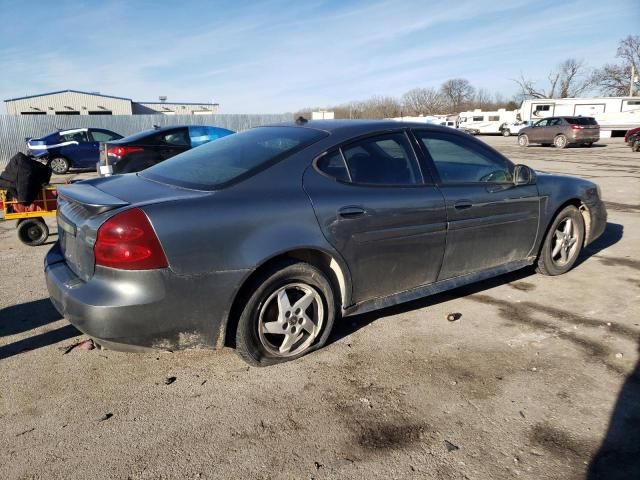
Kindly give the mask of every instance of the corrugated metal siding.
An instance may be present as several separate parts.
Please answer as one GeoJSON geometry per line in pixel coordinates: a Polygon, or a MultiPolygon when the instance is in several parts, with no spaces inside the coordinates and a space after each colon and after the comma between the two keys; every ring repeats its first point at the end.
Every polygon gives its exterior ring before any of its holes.
{"type": "Polygon", "coordinates": [[[164,126],[175,125],[209,125],[221,127],[236,131],[241,131],[256,126],[293,120],[293,114],[267,114],[263,115],[255,114],[250,115],[232,114],[192,115],[145,115],[95,116],[26,116],[0,115],[0,168],[4,168],[10,157],[19,151],[26,152],[25,137],[35,138],[46,135],[59,129],[80,128],[85,127],[104,128],[118,133],[125,136],[150,128],[154,125],[164,126]]]}
{"type": "Polygon", "coordinates": [[[54,94],[37,96],[5,102],[8,114],[18,115],[22,112],[37,111],[47,112],[47,114],[52,114],[58,111],[69,111],[69,107],[75,111],[79,111],[81,115],[85,115],[90,111],[98,111],[105,110],[110,111],[115,115],[128,115],[132,114],[132,108],[130,100],[121,99],[75,92],[65,92],[54,94]]]}

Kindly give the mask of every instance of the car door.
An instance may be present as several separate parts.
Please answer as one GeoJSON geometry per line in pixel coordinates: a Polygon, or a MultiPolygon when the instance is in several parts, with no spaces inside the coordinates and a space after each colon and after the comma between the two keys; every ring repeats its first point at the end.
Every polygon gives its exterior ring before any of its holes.
{"type": "Polygon", "coordinates": [[[59,154],[67,158],[71,161],[71,166],[76,167],[85,167],[94,166],[98,159],[98,153],[93,154],[92,141],[88,138],[88,133],[86,129],[80,129],[63,132],[60,135],[61,142],[68,143],[59,149],[59,154]]]}
{"type": "Polygon", "coordinates": [[[304,188],[310,198],[322,231],[327,239],[346,261],[352,278],[352,304],[407,290],[436,281],[444,252],[446,229],[446,215],[443,196],[430,179],[424,180],[408,135],[403,130],[366,137],[344,145],[318,158],[312,168],[307,169],[303,178],[304,188]]]}
{"type": "Polygon", "coordinates": [[[547,126],[549,122],[549,119],[543,119],[532,125],[532,128],[528,135],[530,142],[543,142],[545,137],[546,131],[547,126]]]}
{"type": "Polygon", "coordinates": [[[556,135],[564,133],[566,122],[564,122],[562,118],[555,117],[549,119],[548,125],[545,129],[545,134],[543,139],[544,143],[552,143],[556,135]]]}
{"type": "Polygon", "coordinates": [[[515,186],[513,180],[513,164],[481,142],[463,135],[416,129],[415,133],[432,168],[437,183],[445,198],[448,224],[446,247],[442,268],[437,280],[442,280],[525,259],[531,254],[538,230],[540,198],[535,184],[515,186]]]}

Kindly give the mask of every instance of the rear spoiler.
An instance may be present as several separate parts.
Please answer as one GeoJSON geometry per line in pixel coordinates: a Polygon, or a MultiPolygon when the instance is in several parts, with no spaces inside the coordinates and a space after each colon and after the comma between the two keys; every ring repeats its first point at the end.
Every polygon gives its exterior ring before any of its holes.
{"type": "Polygon", "coordinates": [[[129,205],[129,203],[113,196],[91,185],[85,184],[76,184],[57,187],[58,195],[64,199],[79,203],[92,212],[92,213],[97,214],[110,210],[129,205]]]}

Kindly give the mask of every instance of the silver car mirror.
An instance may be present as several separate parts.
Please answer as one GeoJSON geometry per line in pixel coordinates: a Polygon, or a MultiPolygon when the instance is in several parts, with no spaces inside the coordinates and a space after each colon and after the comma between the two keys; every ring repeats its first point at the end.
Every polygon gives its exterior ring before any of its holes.
{"type": "Polygon", "coordinates": [[[519,164],[515,166],[514,173],[514,183],[516,186],[523,185],[527,185],[535,183],[535,172],[529,167],[525,165],[519,164]]]}

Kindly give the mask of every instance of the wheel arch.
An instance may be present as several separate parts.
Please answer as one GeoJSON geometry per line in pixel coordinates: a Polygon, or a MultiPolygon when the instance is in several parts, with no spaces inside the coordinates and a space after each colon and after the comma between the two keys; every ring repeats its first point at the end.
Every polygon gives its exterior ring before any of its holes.
{"type": "Polygon", "coordinates": [[[350,274],[346,265],[339,257],[317,247],[300,247],[281,252],[265,260],[258,266],[243,280],[234,297],[226,321],[223,326],[224,331],[219,337],[222,341],[222,346],[235,347],[235,333],[242,310],[242,304],[249,294],[252,285],[263,273],[282,261],[291,260],[301,261],[314,266],[322,271],[327,277],[333,287],[336,303],[343,309],[350,298],[351,284],[350,274]]]}
{"type": "Polygon", "coordinates": [[[556,218],[561,211],[568,206],[572,205],[576,207],[582,215],[585,227],[583,244],[582,247],[588,245],[589,241],[589,235],[591,228],[591,214],[587,204],[583,202],[580,198],[575,197],[567,200],[558,206],[551,215],[547,217],[546,225],[543,234],[540,238],[539,244],[537,247],[536,258],[539,256],[550,228],[556,218]]]}

